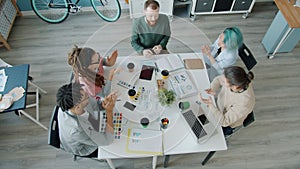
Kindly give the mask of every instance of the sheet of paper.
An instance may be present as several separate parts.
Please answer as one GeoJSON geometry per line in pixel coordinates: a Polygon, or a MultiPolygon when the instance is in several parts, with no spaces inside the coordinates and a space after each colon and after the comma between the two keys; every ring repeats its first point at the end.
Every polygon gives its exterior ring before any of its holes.
{"type": "Polygon", "coordinates": [[[190,96],[194,94],[197,94],[197,90],[198,91],[190,77],[187,73],[186,71],[179,71],[181,72],[176,72],[171,74],[169,80],[178,97],[180,98],[184,98],[190,96]]]}
{"type": "Polygon", "coordinates": [[[126,151],[129,153],[145,154],[158,155],[162,155],[162,132],[160,131],[155,130],[139,129],[128,129],[128,134],[126,146],[126,151]]]}
{"type": "Polygon", "coordinates": [[[2,69],[0,71],[0,92],[3,92],[4,91],[7,80],[8,77],[6,76],[5,71],[6,70],[2,69]]]}
{"type": "Polygon", "coordinates": [[[184,68],[183,62],[179,56],[174,54],[173,55],[163,56],[162,57],[162,58],[157,60],[156,63],[159,70],[160,71],[164,70],[165,69],[169,71],[174,71],[179,69],[184,68]]]}

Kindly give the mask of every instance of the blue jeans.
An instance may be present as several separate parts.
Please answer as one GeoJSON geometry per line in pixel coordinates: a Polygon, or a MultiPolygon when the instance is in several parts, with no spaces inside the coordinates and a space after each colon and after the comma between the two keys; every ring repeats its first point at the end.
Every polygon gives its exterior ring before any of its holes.
{"type": "Polygon", "coordinates": [[[223,133],[226,137],[226,135],[230,135],[234,132],[232,131],[236,128],[232,128],[229,126],[225,127],[222,127],[223,133]]]}

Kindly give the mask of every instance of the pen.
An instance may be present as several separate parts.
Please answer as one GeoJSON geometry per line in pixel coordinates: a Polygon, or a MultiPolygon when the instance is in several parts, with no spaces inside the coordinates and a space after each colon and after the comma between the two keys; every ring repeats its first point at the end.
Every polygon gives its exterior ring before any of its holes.
{"type": "Polygon", "coordinates": [[[154,61],[156,73],[157,72],[159,71],[158,68],[156,61],[155,63],[154,61]]]}

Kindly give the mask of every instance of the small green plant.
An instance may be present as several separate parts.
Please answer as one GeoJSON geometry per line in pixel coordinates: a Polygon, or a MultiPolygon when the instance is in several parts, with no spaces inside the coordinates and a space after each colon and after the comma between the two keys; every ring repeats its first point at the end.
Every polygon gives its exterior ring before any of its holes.
{"type": "Polygon", "coordinates": [[[159,89],[158,91],[159,101],[163,106],[166,105],[167,105],[167,106],[171,104],[175,101],[176,97],[175,96],[175,92],[171,90],[168,90],[164,88],[163,89],[159,89]]]}

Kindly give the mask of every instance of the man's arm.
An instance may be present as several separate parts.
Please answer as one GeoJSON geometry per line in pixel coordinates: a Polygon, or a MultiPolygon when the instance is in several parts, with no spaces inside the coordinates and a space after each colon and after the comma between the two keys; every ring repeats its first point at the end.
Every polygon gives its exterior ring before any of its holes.
{"type": "Polygon", "coordinates": [[[164,31],[163,31],[164,33],[164,37],[161,41],[160,44],[164,50],[165,49],[166,49],[167,44],[171,35],[170,25],[168,16],[164,15],[159,16],[164,18],[162,20],[162,21],[163,22],[158,24],[163,24],[164,26],[163,25],[164,31]]]}
{"type": "Polygon", "coordinates": [[[140,45],[140,39],[137,26],[138,26],[138,22],[136,19],[133,23],[132,29],[131,44],[135,51],[136,51],[140,54],[142,54],[142,52],[144,49],[144,47],[140,45]]]}

